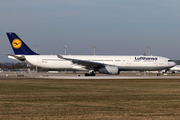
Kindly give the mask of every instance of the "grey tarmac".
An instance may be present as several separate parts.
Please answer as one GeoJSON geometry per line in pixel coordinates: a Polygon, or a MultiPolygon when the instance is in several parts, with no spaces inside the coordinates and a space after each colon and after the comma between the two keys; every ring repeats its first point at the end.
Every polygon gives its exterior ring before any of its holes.
{"type": "Polygon", "coordinates": [[[30,73],[18,72],[3,72],[1,73],[0,74],[0,78],[36,78],[53,79],[180,79],[180,73],[170,74],[172,73],[167,74],[163,74],[163,73],[159,76],[158,77],[156,73],[151,74],[147,74],[147,72],[144,76],[144,74],[138,74],[138,75],[135,73],[122,73],[118,75],[110,75],[100,74],[96,74],[96,76],[84,76],[84,73],[66,73],[62,72],[58,73],[52,73],[42,72],[38,73],[34,72],[30,73]]]}

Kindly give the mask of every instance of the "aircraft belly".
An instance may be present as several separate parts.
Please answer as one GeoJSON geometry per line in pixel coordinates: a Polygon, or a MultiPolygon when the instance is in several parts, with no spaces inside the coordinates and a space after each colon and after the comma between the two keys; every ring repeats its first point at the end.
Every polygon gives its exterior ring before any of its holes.
{"type": "Polygon", "coordinates": [[[124,71],[123,70],[129,71],[127,70],[132,71],[149,71],[160,70],[172,67],[172,66],[167,65],[163,64],[165,65],[159,65],[158,62],[143,62],[145,63],[139,62],[134,62],[134,63],[126,65],[125,64],[119,65],[118,65],[120,69],[120,70],[124,71]]]}
{"type": "Polygon", "coordinates": [[[120,70],[124,71],[123,70],[129,71],[127,70],[134,71],[148,71],[161,70],[168,68],[170,66],[122,66],[124,67],[120,66],[120,68],[119,66],[120,70]]]}

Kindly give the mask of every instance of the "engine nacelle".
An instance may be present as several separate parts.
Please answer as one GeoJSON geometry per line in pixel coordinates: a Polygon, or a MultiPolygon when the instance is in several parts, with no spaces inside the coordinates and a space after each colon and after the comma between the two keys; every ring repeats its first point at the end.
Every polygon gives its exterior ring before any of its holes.
{"type": "Polygon", "coordinates": [[[110,74],[114,75],[119,74],[120,70],[119,72],[119,67],[115,66],[106,66],[101,68],[100,67],[99,72],[105,74],[110,74]]]}

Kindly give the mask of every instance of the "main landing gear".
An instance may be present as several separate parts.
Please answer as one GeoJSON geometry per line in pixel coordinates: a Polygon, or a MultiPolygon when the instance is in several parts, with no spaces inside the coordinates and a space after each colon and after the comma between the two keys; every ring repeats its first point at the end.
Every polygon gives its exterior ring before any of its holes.
{"type": "Polygon", "coordinates": [[[91,73],[85,73],[85,76],[95,76],[97,75],[93,72],[89,72],[91,73]]]}
{"type": "Polygon", "coordinates": [[[160,76],[160,73],[158,73],[157,76],[160,76]]]}

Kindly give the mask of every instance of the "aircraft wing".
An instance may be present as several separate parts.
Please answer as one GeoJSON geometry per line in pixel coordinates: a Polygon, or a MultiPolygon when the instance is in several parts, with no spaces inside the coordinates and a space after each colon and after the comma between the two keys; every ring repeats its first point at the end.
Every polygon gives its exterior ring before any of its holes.
{"type": "Polygon", "coordinates": [[[69,58],[65,58],[59,54],[57,54],[57,57],[61,59],[67,60],[72,62],[72,63],[80,65],[85,66],[88,68],[91,67],[95,67],[95,68],[104,66],[107,65],[102,63],[89,61],[84,60],[74,59],[69,58]]]}

